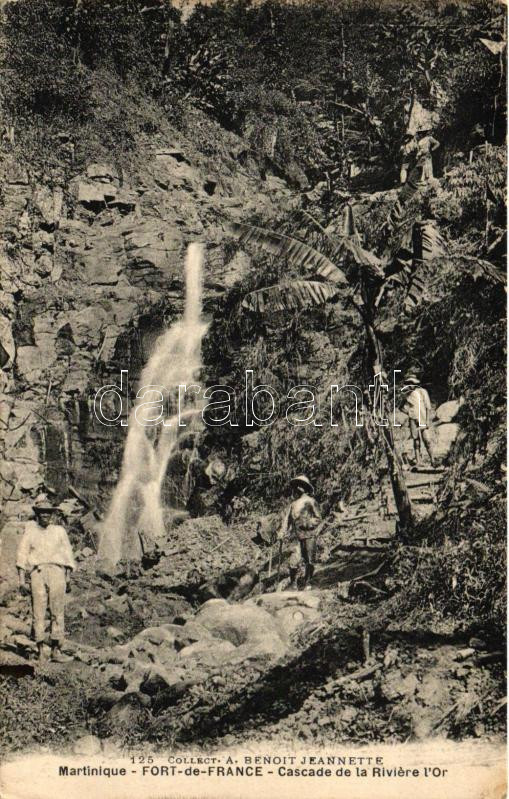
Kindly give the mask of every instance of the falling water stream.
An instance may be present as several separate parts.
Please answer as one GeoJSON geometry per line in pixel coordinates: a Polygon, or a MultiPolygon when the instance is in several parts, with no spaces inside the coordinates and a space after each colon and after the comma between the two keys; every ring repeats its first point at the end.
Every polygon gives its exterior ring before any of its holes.
{"type": "MultiPolygon", "coordinates": [[[[129,415],[127,435],[119,481],[114,491],[108,513],[102,526],[98,554],[100,558],[116,564],[120,559],[139,560],[142,555],[142,540],[155,542],[165,534],[164,509],[161,492],[170,458],[177,451],[179,434],[187,429],[179,425],[179,420],[191,426],[201,410],[197,405],[187,407],[185,412],[177,413],[179,385],[189,385],[195,381],[201,367],[201,344],[207,326],[202,319],[202,279],[203,245],[194,243],[188,246],[185,267],[186,294],[184,315],[157,339],[152,353],[140,377],[140,387],[164,387],[165,407],[165,418],[155,426],[140,424],[135,415],[142,402],[156,399],[154,394],[139,399],[129,415]]],[[[145,412],[137,418],[148,418],[145,412]]]]}

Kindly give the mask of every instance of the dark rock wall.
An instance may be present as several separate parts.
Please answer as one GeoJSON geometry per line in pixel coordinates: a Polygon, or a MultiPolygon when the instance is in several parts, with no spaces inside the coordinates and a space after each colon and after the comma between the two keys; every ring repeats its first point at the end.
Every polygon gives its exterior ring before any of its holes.
{"type": "Polygon", "coordinates": [[[104,427],[93,416],[93,397],[100,386],[120,380],[120,369],[129,369],[131,393],[157,335],[183,311],[183,262],[186,245],[195,239],[206,242],[205,301],[209,304],[249,269],[249,258],[226,255],[222,215],[239,220],[256,211],[280,208],[290,200],[290,192],[281,180],[261,175],[252,159],[241,167],[246,148],[242,140],[217,128],[214,155],[204,156],[195,143],[171,130],[156,140],[140,139],[136,169],[130,174],[113,166],[116,154],[103,163],[92,162],[74,175],[72,168],[45,174],[8,152],[1,165],[0,246],[1,280],[0,311],[1,374],[0,397],[0,475],[4,522],[17,528],[30,511],[31,503],[44,483],[55,490],[60,499],[69,495],[70,485],[104,506],[117,478],[126,428],[104,427]]]}

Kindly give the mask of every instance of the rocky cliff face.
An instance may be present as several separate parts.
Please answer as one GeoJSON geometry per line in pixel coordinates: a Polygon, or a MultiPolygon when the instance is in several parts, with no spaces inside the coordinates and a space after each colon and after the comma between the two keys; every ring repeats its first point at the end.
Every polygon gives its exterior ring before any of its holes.
{"type": "Polygon", "coordinates": [[[182,311],[184,249],[191,240],[206,242],[205,308],[249,269],[249,258],[228,255],[222,216],[239,219],[253,212],[287,205],[292,195],[282,180],[262,175],[242,140],[195,115],[193,136],[179,134],[171,128],[151,139],[143,133],[137,144],[136,165],[128,170],[114,166],[114,156],[101,162],[90,161],[83,170],[72,168],[73,149],[64,137],[54,144],[62,150],[62,169],[47,174],[16,157],[14,150],[7,154],[1,167],[0,248],[2,283],[0,322],[1,395],[0,400],[0,474],[5,517],[11,527],[26,517],[35,495],[45,483],[62,499],[74,488],[105,503],[115,481],[125,429],[100,425],[93,415],[93,398],[99,386],[120,381],[120,369],[128,369],[131,392],[157,334],[182,311]]]}

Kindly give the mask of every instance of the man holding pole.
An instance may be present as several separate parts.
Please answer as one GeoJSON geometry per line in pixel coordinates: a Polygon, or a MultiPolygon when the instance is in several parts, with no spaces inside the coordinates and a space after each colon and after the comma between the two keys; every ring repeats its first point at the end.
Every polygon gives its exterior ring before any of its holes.
{"type": "Polygon", "coordinates": [[[285,537],[289,537],[296,543],[290,559],[290,580],[289,589],[294,591],[298,589],[297,581],[300,564],[303,562],[305,566],[305,590],[311,590],[310,583],[314,573],[316,559],[317,537],[322,520],[320,509],[313,495],[315,490],[306,475],[300,475],[292,479],[291,484],[293,499],[284,516],[278,535],[281,546],[285,537]]]}

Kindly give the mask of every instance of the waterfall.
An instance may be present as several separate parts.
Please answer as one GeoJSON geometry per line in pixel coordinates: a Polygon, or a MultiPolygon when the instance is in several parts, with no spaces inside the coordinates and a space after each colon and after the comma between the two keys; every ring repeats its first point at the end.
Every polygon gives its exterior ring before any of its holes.
{"type": "MultiPolygon", "coordinates": [[[[187,425],[199,414],[200,408],[193,402],[183,411],[178,408],[178,385],[190,385],[195,381],[201,367],[201,344],[207,326],[202,320],[202,280],[203,246],[194,242],[187,249],[185,268],[186,295],[183,319],[176,322],[158,337],[151,355],[140,377],[140,387],[164,387],[165,417],[157,426],[145,426],[136,420],[136,411],[143,401],[139,399],[129,414],[127,435],[119,481],[113,494],[108,512],[102,526],[98,554],[100,558],[115,564],[121,559],[140,560],[142,553],[140,533],[144,540],[156,541],[165,535],[164,513],[161,491],[169,460],[178,448],[178,436],[189,427],[179,427],[179,420],[187,425]]],[[[155,400],[155,395],[146,394],[144,402],[155,400]]]]}

